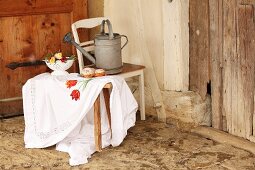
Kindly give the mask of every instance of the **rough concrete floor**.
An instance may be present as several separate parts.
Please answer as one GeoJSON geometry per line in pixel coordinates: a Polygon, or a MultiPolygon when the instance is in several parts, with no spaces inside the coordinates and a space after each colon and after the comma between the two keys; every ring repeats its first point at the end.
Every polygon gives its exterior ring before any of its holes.
{"type": "Polygon", "coordinates": [[[23,117],[19,117],[6,120],[1,120],[0,125],[0,169],[57,169],[61,170],[66,169],[149,169],[160,169],[181,170],[190,169],[221,170],[236,169],[240,170],[244,169],[251,170],[255,169],[255,156],[249,152],[226,145],[215,143],[215,142],[188,132],[182,132],[172,125],[165,125],[149,118],[145,121],[138,121],[135,127],[129,130],[129,134],[121,145],[115,148],[111,147],[105,149],[100,153],[95,153],[89,161],[89,163],[78,167],[71,168],[68,163],[69,158],[68,154],[56,151],[53,147],[45,149],[25,149],[23,141],[24,125],[23,117]]]}

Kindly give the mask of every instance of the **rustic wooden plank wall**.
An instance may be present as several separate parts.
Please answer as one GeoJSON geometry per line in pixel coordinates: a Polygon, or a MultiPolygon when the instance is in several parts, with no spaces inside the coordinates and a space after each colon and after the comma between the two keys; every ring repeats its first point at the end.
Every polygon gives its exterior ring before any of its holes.
{"type": "MultiPolygon", "coordinates": [[[[199,37],[192,32],[190,40],[198,43],[190,48],[191,56],[190,60],[191,68],[190,74],[195,74],[190,76],[191,80],[190,88],[196,90],[201,94],[205,94],[205,90],[199,86],[199,82],[203,82],[201,86],[204,86],[208,80],[208,77],[202,77],[202,73],[199,75],[197,70],[205,70],[209,71],[209,79],[211,81],[212,111],[212,124],[214,128],[226,131],[234,135],[250,139],[254,126],[254,92],[255,88],[254,84],[255,78],[254,70],[255,58],[255,39],[254,7],[255,1],[233,0],[209,0],[209,28],[210,32],[209,36],[210,48],[210,63],[201,69],[197,63],[201,62],[201,57],[202,55],[197,48],[207,44],[207,42],[199,41],[199,37]]],[[[191,21],[192,31],[195,31],[201,24],[201,22],[191,21]]],[[[192,14],[190,20],[197,20],[197,14],[192,14]]],[[[208,16],[203,16],[203,17],[204,23],[208,21],[208,16]]],[[[190,2],[191,6],[197,6],[191,3],[192,0],[190,2]]],[[[204,7],[201,3],[200,8],[204,7]]],[[[192,3],[198,2],[197,0],[192,3]]]]}
{"type": "Polygon", "coordinates": [[[190,9],[189,13],[190,17],[189,21],[190,27],[190,45],[189,49],[190,53],[190,72],[189,70],[190,74],[189,84],[190,90],[195,91],[196,91],[200,94],[203,99],[205,99],[207,92],[207,83],[209,83],[209,66],[210,68],[209,51],[209,0],[190,0],[189,3],[190,9]]]}

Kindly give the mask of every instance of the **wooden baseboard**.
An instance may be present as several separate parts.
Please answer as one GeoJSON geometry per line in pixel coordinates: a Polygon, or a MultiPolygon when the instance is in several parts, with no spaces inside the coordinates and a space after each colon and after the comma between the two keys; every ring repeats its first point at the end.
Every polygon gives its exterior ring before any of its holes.
{"type": "Polygon", "coordinates": [[[213,140],[220,143],[223,143],[231,145],[235,147],[243,149],[252,153],[255,154],[255,143],[252,142],[240,137],[235,136],[225,132],[209,127],[201,126],[200,126],[191,130],[191,132],[198,134],[202,136],[213,140]]]}

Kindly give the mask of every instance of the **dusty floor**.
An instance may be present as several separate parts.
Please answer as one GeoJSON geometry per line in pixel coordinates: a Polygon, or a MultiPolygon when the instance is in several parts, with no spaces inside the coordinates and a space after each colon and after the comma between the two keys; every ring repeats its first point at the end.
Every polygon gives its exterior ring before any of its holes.
{"type": "Polygon", "coordinates": [[[23,117],[19,117],[6,120],[1,120],[0,125],[0,169],[57,169],[61,170],[66,169],[149,169],[164,169],[177,170],[194,169],[221,170],[236,169],[240,170],[244,169],[251,170],[255,169],[255,156],[248,152],[227,145],[219,144],[207,139],[194,134],[180,131],[173,125],[166,125],[157,122],[151,118],[149,118],[145,121],[138,121],[135,127],[129,130],[129,134],[124,141],[121,146],[114,148],[110,147],[105,149],[100,153],[95,153],[89,161],[89,163],[82,166],[71,168],[68,164],[69,157],[66,153],[62,153],[54,150],[54,147],[45,149],[25,149],[23,141],[23,133],[24,126],[23,117]]]}

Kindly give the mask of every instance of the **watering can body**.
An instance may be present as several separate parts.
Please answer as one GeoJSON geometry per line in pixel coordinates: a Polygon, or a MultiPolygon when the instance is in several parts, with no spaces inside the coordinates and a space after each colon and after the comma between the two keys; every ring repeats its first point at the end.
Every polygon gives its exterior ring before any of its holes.
{"type": "Polygon", "coordinates": [[[122,57],[121,53],[122,49],[127,44],[128,40],[126,36],[117,34],[118,33],[113,33],[112,26],[109,20],[106,20],[102,21],[100,34],[96,35],[95,38],[95,48],[96,66],[97,68],[101,68],[105,69],[107,74],[116,74],[122,72],[122,57]],[[121,44],[121,37],[122,37],[126,38],[126,42],[122,47],[121,44]],[[109,33],[105,33],[105,23],[107,23],[109,33]]]}

